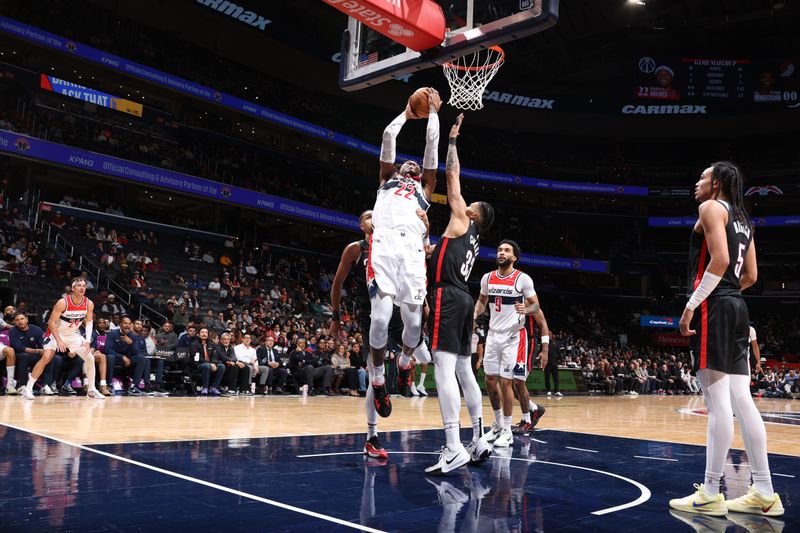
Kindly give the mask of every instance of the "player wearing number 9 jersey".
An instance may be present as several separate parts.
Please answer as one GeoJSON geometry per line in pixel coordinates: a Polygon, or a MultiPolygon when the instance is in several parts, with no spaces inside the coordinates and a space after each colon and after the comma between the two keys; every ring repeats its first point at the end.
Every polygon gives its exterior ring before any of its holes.
{"type": "Polygon", "coordinates": [[[689,299],[680,320],[680,333],[690,337],[692,359],[708,410],[707,444],[704,483],[694,485],[697,490],[689,496],[670,500],[669,507],[681,511],[722,516],[730,511],[770,516],[782,515],[784,510],[780,497],[773,489],[768,461],[765,425],[750,393],[750,372],[748,362],[749,314],[740,291],[753,285],[757,279],[757,264],[752,225],[744,207],[743,178],[740,168],[728,161],[720,161],[705,169],[695,187],[695,199],[700,202],[698,220],[693,229],[690,244],[688,285],[690,289],[689,299]],[[753,484],[747,493],[732,500],[726,500],[719,487],[734,434],[734,415],[741,428],[753,484]]]}
{"type": "MultiPolygon", "coordinates": [[[[525,315],[539,313],[539,303],[531,277],[513,267],[520,256],[519,246],[512,240],[502,240],[497,249],[497,270],[486,274],[482,279],[480,295],[475,307],[475,317],[480,316],[488,306],[490,313],[490,321],[483,361],[486,378],[487,391],[495,413],[495,420],[486,438],[497,447],[507,447],[513,443],[511,426],[514,398],[513,379],[525,381],[531,366],[533,353],[528,348],[529,339],[525,326],[525,315]]],[[[542,365],[547,363],[547,351],[542,351],[540,359],[542,365]]],[[[549,339],[543,338],[542,343],[549,342],[549,339]]]]}

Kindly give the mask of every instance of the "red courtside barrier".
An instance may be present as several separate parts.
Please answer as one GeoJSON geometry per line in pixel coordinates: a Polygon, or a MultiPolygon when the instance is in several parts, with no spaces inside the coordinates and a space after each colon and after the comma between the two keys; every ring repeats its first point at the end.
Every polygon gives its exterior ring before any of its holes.
{"type": "Polygon", "coordinates": [[[397,42],[415,51],[419,52],[430,49],[443,43],[445,31],[445,20],[441,7],[432,0],[322,0],[325,2],[376,31],[397,42]]]}

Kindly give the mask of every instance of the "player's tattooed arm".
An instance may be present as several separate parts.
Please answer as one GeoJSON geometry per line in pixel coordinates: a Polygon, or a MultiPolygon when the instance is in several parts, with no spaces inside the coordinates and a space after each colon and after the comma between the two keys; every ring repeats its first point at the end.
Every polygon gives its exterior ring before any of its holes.
{"type": "Polygon", "coordinates": [[[463,113],[457,117],[456,122],[451,129],[448,140],[448,148],[446,162],[446,172],[460,174],[460,164],[456,144],[457,146],[457,137],[459,134],[460,127],[463,120],[463,113]]]}

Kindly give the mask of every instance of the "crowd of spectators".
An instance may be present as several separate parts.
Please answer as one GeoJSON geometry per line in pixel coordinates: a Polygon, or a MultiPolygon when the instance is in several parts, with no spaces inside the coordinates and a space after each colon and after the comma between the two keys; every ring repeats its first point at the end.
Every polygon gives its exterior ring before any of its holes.
{"type": "MultiPolygon", "coordinates": [[[[138,245],[156,246],[167,237],[138,229],[126,232],[95,222],[82,222],[55,211],[49,221],[55,228],[71,230],[93,244],[93,255],[111,277],[130,289],[136,299],[132,303],[146,302],[167,320],[136,320],[132,310],[102,286],[92,294],[98,317],[99,350],[110,358],[102,333],[121,329],[142,337],[142,343],[130,337],[141,353],[131,354],[129,366],[116,364],[125,360],[124,347],[109,359],[107,386],[112,391],[114,372],[129,370],[128,382],[119,382],[116,389],[134,394],[138,384],[145,392],[162,393],[165,389],[165,371],[173,367],[207,394],[239,394],[299,391],[305,386],[311,394],[364,393],[366,385],[364,350],[357,318],[360,311],[352,299],[357,281],[351,278],[343,290],[342,326],[340,335],[332,338],[327,328],[333,313],[328,300],[336,258],[274,248],[267,244],[245,250],[236,239],[228,239],[218,250],[206,248],[189,238],[183,243],[182,271],[164,272],[159,259],[137,249],[138,245]],[[148,291],[147,278],[155,273],[162,274],[174,290],[169,294],[148,291]],[[199,262],[211,265],[216,275],[206,280],[191,267],[199,262]],[[151,359],[155,363],[152,387],[148,387],[151,359]],[[184,357],[174,362],[174,354],[182,350],[184,357]],[[165,359],[153,358],[159,350],[165,359]]],[[[620,320],[621,314],[600,306],[574,304],[566,308],[551,307],[557,360],[563,366],[581,369],[589,387],[612,394],[697,394],[699,390],[686,349],[662,349],[628,336],[631,320],[620,320]]],[[[25,210],[13,208],[2,213],[2,234],[7,255],[39,256],[41,234],[29,229],[25,210]]],[[[753,372],[754,395],[792,395],[798,391],[794,372],[765,368],[763,373],[753,372]]],[[[78,268],[74,259],[45,252],[53,267],[36,274],[68,280],[77,275],[87,279],[91,295],[92,281],[78,268]]],[[[790,335],[791,321],[781,321],[779,315],[766,315],[760,337],[763,349],[790,335]]],[[[69,393],[68,366],[53,371],[53,381],[45,391],[69,393]]],[[[196,392],[189,384],[186,392],[196,392]]]]}

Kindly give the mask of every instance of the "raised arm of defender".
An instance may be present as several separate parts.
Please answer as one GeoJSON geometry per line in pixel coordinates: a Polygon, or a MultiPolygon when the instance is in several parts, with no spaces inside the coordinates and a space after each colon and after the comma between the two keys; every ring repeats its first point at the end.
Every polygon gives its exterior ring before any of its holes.
{"type": "Polygon", "coordinates": [[[451,210],[451,215],[450,220],[446,229],[444,235],[449,237],[463,235],[468,229],[470,221],[467,215],[467,205],[461,193],[460,178],[460,162],[458,156],[457,145],[457,139],[464,116],[462,112],[457,118],[455,123],[452,127],[449,135],[447,156],[445,169],[446,173],[447,191],[448,204],[451,210]]]}

